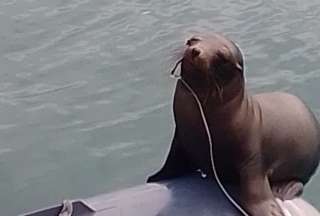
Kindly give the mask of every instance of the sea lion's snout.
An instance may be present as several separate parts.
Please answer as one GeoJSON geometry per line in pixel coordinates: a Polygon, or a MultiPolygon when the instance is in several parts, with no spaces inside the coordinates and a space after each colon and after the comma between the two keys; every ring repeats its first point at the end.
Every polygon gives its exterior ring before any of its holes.
{"type": "Polygon", "coordinates": [[[199,46],[199,44],[201,40],[199,37],[193,37],[189,39],[186,42],[187,50],[186,48],[185,56],[188,56],[189,53],[191,57],[194,58],[198,57],[201,54],[202,50],[199,46]]]}
{"type": "Polygon", "coordinates": [[[202,50],[199,46],[199,41],[200,43],[201,39],[196,37],[191,37],[193,38],[188,39],[186,43],[187,48],[184,54],[184,58],[188,59],[193,61],[194,60],[199,57],[202,52],[202,50]]]}
{"type": "Polygon", "coordinates": [[[204,46],[203,41],[201,38],[197,37],[193,37],[189,39],[188,39],[186,43],[186,48],[184,54],[183,59],[187,64],[192,66],[193,69],[196,69],[196,71],[200,71],[205,72],[208,70],[209,66],[209,60],[208,62],[209,57],[205,47],[204,46]]]}
{"type": "Polygon", "coordinates": [[[199,56],[201,52],[202,51],[198,48],[194,47],[193,49],[192,47],[191,54],[191,55],[193,59],[199,56]]]}

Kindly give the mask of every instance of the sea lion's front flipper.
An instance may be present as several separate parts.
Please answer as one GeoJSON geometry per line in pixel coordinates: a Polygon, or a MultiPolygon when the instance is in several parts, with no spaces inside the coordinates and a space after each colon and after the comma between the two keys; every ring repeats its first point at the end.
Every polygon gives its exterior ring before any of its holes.
{"type": "Polygon", "coordinates": [[[257,163],[259,157],[252,157],[253,159],[246,163],[244,165],[241,169],[240,174],[240,193],[239,200],[249,215],[256,216],[286,216],[281,207],[277,202],[272,192],[270,183],[267,175],[264,174],[262,167],[261,168],[262,163],[257,163]]]}
{"type": "Polygon", "coordinates": [[[245,209],[248,211],[249,215],[256,216],[256,215],[263,216],[286,216],[286,215],[274,196],[272,194],[270,189],[270,193],[265,193],[265,191],[259,189],[262,189],[260,188],[256,188],[257,192],[261,194],[251,194],[245,199],[241,200],[244,205],[245,209]]]}
{"type": "Polygon", "coordinates": [[[272,191],[275,197],[276,197],[284,201],[285,200],[290,200],[295,198],[301,195],[303,191],[303,183],[296,181],[292,181],[276,183],[272,184],[272,191]]]}
{"type": "Polygon", "coordinates": [[[175,132],[173,140],[171,144],[171,147],[166,160],[162,168],[156,173],[151,176],[148,177],[147,182],[155,182],[180,176],[184,174],[189,170],[190,170],[188,161],[187,160],[184,154],[184,152],[181,148],[179,143],[177,134],[177,130],[175,130],[175,132]]]}

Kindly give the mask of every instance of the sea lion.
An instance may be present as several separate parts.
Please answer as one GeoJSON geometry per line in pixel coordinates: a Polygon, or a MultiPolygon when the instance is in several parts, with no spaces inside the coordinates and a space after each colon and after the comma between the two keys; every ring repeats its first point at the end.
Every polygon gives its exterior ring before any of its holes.
{"type": "MultiPolygon", "coordinates": [[[[204,111],[213,140],[214,150],[214,160],[219,175],[224,183],[236,185],[239,189],[239,202],[249,214],[255,216],[284,215],[274,197],[284,200],[294,198],[302,193],[303,187],[314,173],[318,165],[320,156],[320,127],[314,115],[300,99],[293,95],[286,93],[277,92],[249,95],[245,88],[243,56],[239,48],[234,42],[219,34],[195,36],[187,40],[185,50],[181,62],[181,77],[194,91],[199,98],[204,111]]],[[[212,177],[212,167],[210,161],[210,149],[208,143],[208,139],[199,109],[194,98],[180,79],[176,86],[174,97],[174,117],[176,126],[174,136],[166,162],[158,173],[148,178],[147,182],[153,182],[176,177],[200,169],[212,177]]]]}

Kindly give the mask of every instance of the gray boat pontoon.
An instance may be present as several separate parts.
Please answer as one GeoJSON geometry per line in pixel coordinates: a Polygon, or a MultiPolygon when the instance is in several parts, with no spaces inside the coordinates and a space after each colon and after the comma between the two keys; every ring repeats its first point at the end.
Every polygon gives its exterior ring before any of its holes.
{"type": "MultiPolygon", "coordinates": [[[[62,213],[66,206],[60,205],[55,206],[25,214],[24,216],[117,216],[239,216],[240,214],[227,199],[221,191],[217,184],[212,180],[200,178],[200,175],[192,175],[158,183],[146,184],[116,192],[105,194],[82,200],[76,200],[69,203],[69,210],[73,213],[68,212],[62,213]]],[[[287,210],[287,216],[298,216],[302,215],[309,216],[320,216],[317,210],[301,198],[290,201],[281,202],[282,207],[287,210]]]]}

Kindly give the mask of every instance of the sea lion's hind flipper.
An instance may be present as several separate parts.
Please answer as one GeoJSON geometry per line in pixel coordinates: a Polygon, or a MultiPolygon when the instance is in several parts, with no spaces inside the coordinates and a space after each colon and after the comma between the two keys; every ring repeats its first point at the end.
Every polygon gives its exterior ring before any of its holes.
{"type": "Polygon", "coordinates": [[[301,195],[303,191],[303,183],[302,183],[298,181],[287,181],[289,182],[284,182],[276,183],[272,184],[272,191],[275,197],[279,198],[282,200],[290,200],[295,198],[301,195]]]}
{"type": "Polygon", "coordinates": [[[190,170],[189,164],[184,154],[184,152],[180,147],[179,143],[178,142],[177,132],[175,132],[175,135],[172,142],[168,155],[164,164],[160,170],[156,173],[148,177],[147,182],[155,182],[180,176],[184,174],[190,170]]]}

